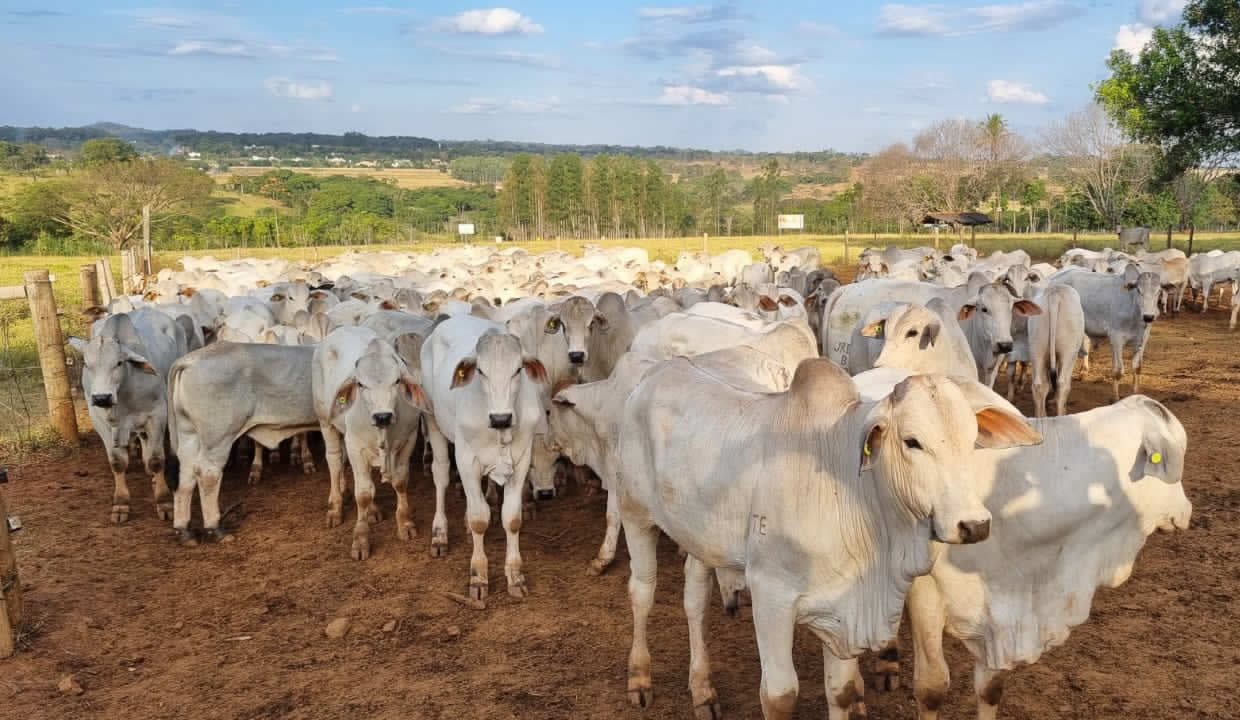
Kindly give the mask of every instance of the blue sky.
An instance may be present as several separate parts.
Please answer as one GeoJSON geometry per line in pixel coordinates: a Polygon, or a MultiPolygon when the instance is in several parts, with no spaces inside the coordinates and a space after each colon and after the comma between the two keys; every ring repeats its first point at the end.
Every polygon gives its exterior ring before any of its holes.
{"type": "Polygon", "coordinates": [[[1154,24],[1176,23],[1184,0],[1044,0],[882,3],[797,0],[690,5],[549,0],[527,0],[500,7],[433,2],[375,4],[382,0],[188,3],[158,7],[149,3],[0,0],[0,124],[73,126],[104,120],[157,129],[183,127],[229,131],[315,131],[570,143],[658,144],[715,149],[871,151],[909,137],[934,118],[1002,112],[1016,128],[1029,133],[1090,101],[1090,85],[1105,77],[1104,59],[1114,46],[1139,47],[1154,24]]]}

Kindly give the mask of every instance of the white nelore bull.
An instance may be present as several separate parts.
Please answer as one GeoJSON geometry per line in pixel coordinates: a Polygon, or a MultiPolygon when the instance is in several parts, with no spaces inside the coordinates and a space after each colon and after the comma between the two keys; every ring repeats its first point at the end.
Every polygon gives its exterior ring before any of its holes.
{"type": "MultiPolygon", "coordinates": [[[[914,580],[907,602],[915,651],[914,692],[922,720],[936,720],[949,690],[949,671],[941,641],[944,631],[963,642],[975,659],[973,681],[978,719],[994,719],[1003,689],[1005,674],[1020,665],[1035,663],[1044,652],[1067,641],[1072,628],[1087,620],[1096,588],[1116,587],[1127,581],[1143,543],[1152,532],[1188,529],[1192,508],[1181,483],[1188,441],[1183,426],[1161,403],[1137,394],[1117,403],[1073,415],[1033,421],[1046,441],[1037,447],[975,452],[975,486],[993,515],[990,540],[975,546],[942,546],[929,575],[914,580]]],[[[829,674],[859,679],[854,661],[834,662],[828,657],[829,674]]],[[[897,673],[895,641],[883,654],[885,673],[897,673]]]]}
{"type": "Polygon", "coordinates": [[[1123,348],[1131,341],[1135,346],[1133,357],[1133,393],[1140,392],[1140,374],[1144,353],[1153,324],[1158,314],[1158,305],[1161,289],[1159,276],[1154,273],[1139,271],[1136,265],[1130,265],[1122,275],[1090,272],[1079,268],[1065,268],[1050,278],[1050,285],[1063,284],[1072,286],[1079,294],[1084,314],[1086,335],[1091,338],[1108,340],[1112,351],[1112,382],[1114,399],[1119,399],[1119,382],[1124,373],[1123,348]]]}
{"type": "Polygon", "coordinates": [[[346,451],[353,474],[353,487],[357,510],[350,555],[358,561],[370,557],[369,524],[380,519],[374,500],[373,469],[379,470],[382,482],[391,485],[397,496],[396,533],[399,540],[409,541],[416,534],[407,495],[410,455],[417,438],[421,412],[428,407],[416,368],[419,364],[422,338],[416,334],[400,335],[394,343],[379,337],[372,329],[361,327],[344,327],[331,332],[316,349],[313,360],[312,389],[314,407],[324,439],[330,479],[327,518],[328,527],[335,527],[342,522],[343,462],[346,451]]]}
{"type": "Polygon", "coordinates": [[[963,477],[971,466],[975,443],[996,448],[1038,442],[1040,437],[1010,405],[980,384],[930,376],[910,377],[881,402],[861,402],[851,377],[829,360],[802,361],[788,391],[773,393],[735,377],[725,352],[666,361],[648,372],[626,401],[620,436],[620,507],[632,568],[629,584],[634,620],[628,687],[630,703],[646,707],[652,698],[646,627],[654,596],[659,528],[686,550],[684,606],[689,617],[691,652],[690,682],[693,704],[700,716],[720,716],[705,649],[705,620],[711,567],[743,571],[751,594],[762,669],[761,703],[766,719],[791,718],[798,699],[798,678],[791,658],[795,625],[808,624],[830,653],[846,658],[886,642],[896,629],[910,581],[931,569],[931,538],[953,543],[980,541],[988,534],[990,515],[963,477]]]}
{"type": "Polygon", "coordinates": [[[145,469],[151,474],[157,516],[164,521],[172,516],[171,500],[165,466],[165,440],[168,423],[166,379],[174,362],[187,351],[187,340],[183,327],[165,314],[150,308],[142,308],[131,312],[113,315],[101,320],[89,340],[69,338],[70,345],[83,354],[85,365],[82,375],[82,385],[92,423],[104,446],[114,478],[111,520],[115,523],[126,522],[130,513],[130,497],[126,480],[131,439],[135,436],[140,442],[145,469]]]}
{"type": "Polygon", "coordinates": [[[189,526],[194,489],[198,488],[205,538],[221,539],[219,493],[223,471],[235,440],[248,435],[255,443],[271,450],[294,435],[320,429],[311,394],[313,347],[231,343],[216,343],[182,357],[173,365],[168,375],[169,435],[181,463],[180,478],[168,480],[174,492],[173,525],[182,543],[193,544],[189,526]]]}
{"type": "MultiPolygon", "coordinates": [[[[431,555],[444,556],[448,544],[445,495],[449,479],[449,443],[453,443],[458,470],[466,496],[466,518],[473,540],[469,587],[472,598],[484,599],[489,591],[488,568],[483,539],[490,520],[490,509],[483,495],[482,479],[485,475],[504,489],[501,517],[507,536],[505,571],[510,596],[521,598],[528,593],[518,544],[522,520],[522,495],[530,464],[535,433],[544,432],[545,416],[536,383],[547,381],[545,368],[536,357],[523,354],[519,338],[505,332],[502,325],[471,316],[458,316],[440,323],[422,346],[421,367],[434,416],[427,416],[427,433],[433,452],[432,473],[436,491],[436,509],[432,526],[431,555]]],[[[538,496],[554,496],[554,486],[534,488],[538,496]]]]}

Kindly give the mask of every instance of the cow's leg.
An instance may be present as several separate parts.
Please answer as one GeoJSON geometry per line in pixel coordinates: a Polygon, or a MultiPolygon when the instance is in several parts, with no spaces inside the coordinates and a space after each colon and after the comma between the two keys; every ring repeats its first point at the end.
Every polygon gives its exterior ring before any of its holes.
{"type": "Polygon", "coordinates": [[[1018,391],[1024,390],[1025,385],[1026,372],[1030,372],[1029,363],[1025,362],[1019,362],[1017,370],[1017,387],[1018,391]]]}
{"type": "Polygon", "coordinates": [[[1090,354],[1092,351],[1092,341],[1088,336],[1084,336],[1082,347],[1078,354],[1081,360],[1081,365],[1080,372],[1077,379],[1084,380],[1090,368],[1090,354]]]}
{"type": "Polygon", "coordinates": [[[1109,338],[1109,342],[1112,352],[1112,373],[1113,399],[1117,402],[1120,398],[1119,384],[1124,373],[1123,352],[1123,339],[1113,334],[1109,338]]]}
{"type": "Polygon", "coordinates": [[[683,605],[688,624],[690,651],[689,689],[691,693],[695,717],[699,720],[722,720],[723,715],[710,675],[710,662],[706,639],[706,614],[709,606],[712,570],[694,556],[688,555],[685,560],[683,605]]]}
{"type": "Polygon", "coordinates": [[[1016,363],[1007,362],[1006,373],[1008,386],[1006,398],[1010,402],[1014,402],[1015,398],[1016,386],[1015,382],[1016,363]]]}
{"type": "Polygon", "coordinates": [[[628,672],[628,698],[631,705],[644,708],[649,706],[653,699],[650,657],[647,638],[647,629],[649,614],[654,603],[657,575],[657,543],[660,531],[656,526],[641,527],[635,523],[625,522],[625,535],[631,563],[631,574],[628,585],[633,617],[633,640],[630,652],[628,672]]]}
{"type": "Polygon", "coordinates": [[[975,695],[977,699],[977,720],[996,720],[998,716],[998,707],[1003,691],[1004,680],[1006,675],[1004,671],[986,669],[980,662],[974,665],[973,681],[975,695]]]}
{"type": "Polygon", "coordinates": [[[423,446],[422,461],[424,474],[432,472],[432,465],[434,457],[433,453],[432,444],[429,439],[428,418],[424,414],[419,421],[423,439],[423,446]]]}
{"type": "Polygon", "coordinates": [[[312,474],[316,472],[316,466],[313,455],[310,448],[310,433],[306,432],[294,437],[297,443],[299,462],[304,474],[312,474]]]}
{"type": "Polygon", "coordinates": [[[760,699],[764,717],[768,720],[788,720],[793,717],[799,693],[799,684],[792,653],[796,618],[796,610],[788,600],[788,593],[778,593],[779,587],[766,588],[764,583],[752,583],[747,575],[747,584],[750,588],[753,599],[753,617],[757,639],[762,673],[761,678],[760,699]]]}
{"type": "Polygon", "coordinates": [[[1046,361],[1040,357],[1033,360],[1032,379],[1032,389],[1035,417],[1046,417],[1046,401],[1050,391],[1050,384],[1047,375],[1046,361]]]}
{"type": "MultiPolygon", "coordinates": [[[[545,435],[535,435],[532,448],[532,459],[530,473],[532,473],[531,484],[538,488],[556,488],[556,475],[555,468],[559,453],[551,448],[549,443],[550,437],[545,435]]],[[[532,499],[529,504],[530,516],[532,517],[535,505],[532,499]]]]}
{"type": "Polygon", "coordinates": [[[396,532],[398,539],[407,541],[412,539],[416,534],[416,528],[412,518],[412,513],[408,498],[409,466],[410,451],[400,452],[399,459],[392,466],[392,476],[387,480],[392,486],[397,496],[396,521],[396,532]]]}
{"type": "MultiPolygon", "coordinates": [[[[1229,324],[1229,330],[1234,331],[1237,326],[1237,319],[1240,314],[1240,292],[1239,292],[1235,294],[1234,293],[1231,302],[1231,312],[1229,324]]],[[[1236,289],[1240,290],[1240,285],[1238,285],[1236,289]]]]}
{"type": "Polygon", "coordinates": [[[153,498],[157,517],[161,520],[170,520],[172,516],[172,499],[165,475],[166,467],[164,449],[164,428],[161,423],[153,421],[147,424],[146,432],[141,438],[144,466],[152,476],[153,498]]]}
{"type": "Polygon", "coordinates": [[[1147,346],[1152,329],[1152,324],[1146,324],[1136,347],[1132,361],[1133,367],[1133,394],[1138,394],[1140,391],[1140,376],[1143,363],[1144,352],[1147,346]]]}
{"type": "Polygon", "coordinates": [[[436,506],[432,525],[430,554],[434,557],[445,556],[448,545],[448,536],[445,506],[445,497],[450,478],[450,456],[447,441],[435,422],[429,415],[423,415],[425,421],[427,448],[433,448],[433,461],[431,468],[436,496],[436,506]]]}
{"type": "Polygon", "coordinates": [[[607,569],[614,560],[620,532],[620,521],[618,493],[613,490],[608,493],[606,513],[606,529],[604,539],[595,558],[590,563],[587,569],[587,575],[600,575],[607,569]]]}
{"type": "Polygon", "coordinates": [[[330,482],[328,501],[327,520],[327,527],[332,528],[342,524],[343,504],[343,473],[344,443],[342,434],[329,424],[320,424],[321,431],[324,438],[326,462],[328,467],[330,482]]]}
{"type": "MultiPolygon", "coordinates": [[[[918,581],[915,582],[906,601],[910,619],[914,649],[914,695],[918,705],[920,720],[937,720],[941,708],[948,694],[950,683],[950,673],[943,649],[942,638],[945,619],[945,610],[936,591],[918,592],[918,581]]],[[[922,577],[919,582],[934,582],[922,577]]]]}
{"type": "Polygon", "coordinates": [[[863,720],[867,715],[864,698],[865,685],[860,672],[859,661],[855,659],[843,660],[836,658],[823,643],[824,673],[829,720],[863,720]]]}
{"type": "Polygon", "coordinates": [[[129,461],[129,447],[109,447],[108,452],[109,465],[114,477],[114,489],[111,513],[111,521],[118,524],[127,521],[130,511],[130,495],[127,487],[126,474],[129,461]]]}
{"type": "Polygon", "coordinates": [[[267,459],[271,464],[276,465],[280,463],[282,458],[282,443],[277,443],[274,447],[269,450],[269,455],[267,459]]]}
{"type": "MultiPolygon", "coordinates": [[[[519,543],[521,526],[523,521],[523,499],[526,488],[525,473],[519,470],[505,483],[501,517],[506,535],[505,574],[507,581],[507,591],[510,596],[519,599],[526,597],[528,592],[522,566],[519,543]]],[[[528,470],[528,460],[525,469],[528,470]]]]}
{"type": "MultiPolygon", "coordinates": [[[[457,464],[466,497],[466,521],[472,536],[472,552],[470,564],[469,594],[474,600],[485,600],[489,590],[489,579],[488,562],[484,547],[484,537],[490,521],[490,508],[483,494],[481,483],[486,479],[482,476],[480,465],[474,457],[462,453],[463,445],[457,444],[457,464]]],[[[435,452],[437,465],[440,454],[437,447],[435,452]]]]}
{"type": "Polygon", "coordinates": [[[876,653],[872,681],[873,688],[881,692],[894,691],[900,687],[900,658],[898,637],[894,637],[880,650],[876,653]]]}
{"type": "Polygon", "coordinates": [[[225,540],[229,538],[219,528],[221,516],[219,502],[219,494],[221,489],[224,461],[217,463],[211,462],[205,463],[198,479],[198,487],[199,499],[203,520],[203,537],[207,540],[225,540]]]}
{"type": "Polygon", "coordinates": [[[248,484],[255,485],[261,482],[264,462],[263,458],[265,448],[256,441],[253,441],[253,448],[254,453],[248,477],[248,484]]]}
{"type": "Polygon", "coordinates": [[[357,513],[353,534],[351,549],[352,558],[359,561],[368,559],[370,554],[369,527],[373,516],[375,487],[373,481],[373,469],[365,452],[360,448],[347,447],[347,442],[346,447],[352,469],[354,494],[357,513]]]}
{"type": "Polygon", "coordinates": [[[1202,282],[1201,293],[1200,312],[1203,313],[1208,309],[1208,302],[1213,283],[1209,279],[1202,282]]]}

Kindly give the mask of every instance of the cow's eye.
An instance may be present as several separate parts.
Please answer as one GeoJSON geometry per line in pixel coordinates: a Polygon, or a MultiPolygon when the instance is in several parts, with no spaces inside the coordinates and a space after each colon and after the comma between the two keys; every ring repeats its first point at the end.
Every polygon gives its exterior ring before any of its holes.
{"type": "Polygon", "coordinates": [[[276,302],[280,302],[284,300],[286,298],[282,295],[280,294],[276,294],[271,297],[272,301],[276,302]]]}
{"type": "Polygon", "coordinates": [[[907,448],[911,450],[920,450],[923,448],[917,439],[911,438],[904,439],[904,443],[907,448]]]}
{"type": "Polygon", "coordinates": [[[918,335],[918,331],[915,329],[910,329],[906,334],[906,338],[913,338],[918,335]]]}
{"type": "Polygon", "coordinates": [[[989,312],[988,308],[984,307],[982,307],[981,311],[988,314],[989,312]]]}

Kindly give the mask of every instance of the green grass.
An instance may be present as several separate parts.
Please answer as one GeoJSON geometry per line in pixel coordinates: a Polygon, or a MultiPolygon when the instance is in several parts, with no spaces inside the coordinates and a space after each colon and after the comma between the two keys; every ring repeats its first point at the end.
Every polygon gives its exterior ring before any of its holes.
{"type": "Polygon", "coordinates": [[[221,190],[216,188],[211,195],[211,201],[221,207],[222,207],[226,216],[249,217],[256,216],[260,210],[279,211],[283,208],[287,212],[287,208],[277,201],[251,193],[243,194],[221,190]]]}

